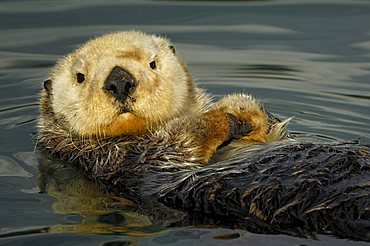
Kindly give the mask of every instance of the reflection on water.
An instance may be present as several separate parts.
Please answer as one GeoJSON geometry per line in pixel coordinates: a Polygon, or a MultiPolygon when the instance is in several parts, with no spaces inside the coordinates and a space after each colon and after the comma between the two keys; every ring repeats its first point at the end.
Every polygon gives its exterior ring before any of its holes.
{"type": "Polygon", "coordinates": [[[72,232],[87,233],[104,234],[108,233],[123,234],[134,236],[145,236],[151,232],[146,232],[146,228],[152,224],[149,218],[136,212],[136,205],[132,202],[124,198],[115,197],[107,195],[100,191],[94,183],[86,178],[83,174],[69,165],[59,163],[49,160],[42,156],[37,155],[39,164],[37,181],[42,193],[46,193],[54,198],[52,208],[55,213],[68,215],[72,214],[77,215],[82,218],[72,223],[64,223],[51,226],[48,230],[50,232],[72,232]]]}
{"type": "Polygon", "coordinates": [[[36,245],[63,244],[66,240],[70,244],[89,245],[100,241],[102,245],[124,245],[137,244],[148,245],[169,244],[173,245],[204,244],[224,245],[225,241],[236,244],[258,245],[262,242],[277,245],[307,244],[312,245],[345,245],[348,241],[320,236],[318,241],[279,235],[257,235],[246,232],[223,229],[176,228],[168,229],[171,222],[159,224],[139,212],[132,202],[102,195],[79,174],[69,168],[60,168],[61,177],[68,179],[49,180],[40,187],[45,188],[48,194],[38,188],[37,181],[39,160],[35,160],[33,135],[38,111],[38,95],[41,85],[58,57],[67,53],[89,38],[108,32],[132,28],[166,35],[174,41],[177,48],[189,63],[198,83],[217,98],[229,93],[242,92],[252,93],[263,102],[268,110],[283,118],[295,116],[290,125],[291,131],[300,134],[308,133],[310,139],[317,141],[334,141],[360,138],[363,143],[370,144],[369,115],[370,69],[370,35],[367,23],[370,23],[370,3],[366,1],[342,1],[338,0],[310,1],[216,1],[193,2],[189,1],[79,1],[47,2],[39,0],[28,1],[16,0],[0,2],[0,76],[0,216],[0,241],[5,245],[19,245],[25,242],[36,245]],[[73,231],[84,232],[78,235],[66,234],[73,231]],[[85,192],[72,194],[76,190],[85,192]]]}

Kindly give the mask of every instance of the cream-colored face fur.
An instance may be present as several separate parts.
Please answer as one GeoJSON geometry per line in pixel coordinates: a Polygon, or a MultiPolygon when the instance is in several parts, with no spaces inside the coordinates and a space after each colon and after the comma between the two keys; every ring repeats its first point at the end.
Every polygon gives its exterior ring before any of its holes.
{"type": "Polygon", "coordinates": [[[171,43],[162,37],[131,31],[110,34],[99,37],[88,42],[58,62],[50,78],[52,82],[51,99],[52,108],[58,121],[65,125],[70,131],[83,136],[97,135],[102,136],[117,136],[125,134],[140,134],[144,129],[148,129],[179,115],[189,108],[189,91],[193,85],[185,66],[180,58],[171,49],[171,43]],[[104,84],[112,70],[116,66],[120,67],[131,73],[136,81],[136,86],[132,93],[126,98],[124,102],[120,102],[104,89],[104,84]],[[84,81],[79,83],[77,77],[79,73],[84,75],[84,81]],[[149,63],[155,61],[156,67],[152,68],[149,63]],[[122,110],[123,106],[127,110],[122,110]]]}

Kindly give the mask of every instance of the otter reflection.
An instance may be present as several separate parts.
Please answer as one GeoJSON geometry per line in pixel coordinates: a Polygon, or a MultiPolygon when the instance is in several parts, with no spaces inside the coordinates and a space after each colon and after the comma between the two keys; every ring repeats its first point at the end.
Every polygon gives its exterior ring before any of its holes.
{"type": "Polygon", "coordinates": [[[55,225],[49,228],[48,232],[61,232],[92,233],[101,234],[122,233],[135,236],[145,236],[159,230],[161,228],[155,228],[148,217],[137,212],[138,206],[133,202],[122,197],[117,197],[107,194],[99,188],[93,181],[86,178],[81,171],[76,169],[69,164],[58,162],[48,159],[40,153],[37,153],[39,165],[38,167],[39,173],[38,178],[38,182],[41,192],[45,192],[54,198],[52,208],[54,212],[67,215],[77,215],[81,217],[81,221],[74,223],[68,223],[55,225]],[[153,226],[152,229],[147,227],[153,226]]]}

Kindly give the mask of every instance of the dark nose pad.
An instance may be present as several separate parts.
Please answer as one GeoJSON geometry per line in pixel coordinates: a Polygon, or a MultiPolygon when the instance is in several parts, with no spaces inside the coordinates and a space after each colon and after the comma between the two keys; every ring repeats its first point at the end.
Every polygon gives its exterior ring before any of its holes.
{"type": "Polygon", "coordinates": [[[106,80],[105,83],[104,89],[111,94],[117,99],[120,101],[124,101],[129,94],[133,89],[134,88],[136,83],[134,77],[128,72],[122,68],[118,66],[117,66],[113,68],[113,69],[106,80]]]}

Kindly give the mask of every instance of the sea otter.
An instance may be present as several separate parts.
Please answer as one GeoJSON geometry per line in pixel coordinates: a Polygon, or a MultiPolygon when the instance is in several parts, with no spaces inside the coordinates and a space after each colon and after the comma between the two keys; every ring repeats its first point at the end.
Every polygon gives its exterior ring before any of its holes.
{"type": "Polygon", "coordinates": [[[370,221],[369,147],[351,144],[326,145],[285,142],[287,120],[281,121],[268,112],[251,96],[244,94],[229,95],[216,102],[196,85],[186,65],[170,41],[161,37],[133,31],[108,34],[91,40],[58,62],[44,85],[41,95],[37,140],[38,147],[53,157],[70,163],[80,168],[106,192],[147,201],[151,199],[167,206],[188,211],[190,216],[202,214],[206,216],[231,217],[234,226],[257,231],[279,232],[290,231],[315,231],[369,240],[370,236],[368,230],[370,221]],[[216,156],[236,141],[245,146],[242,159],[239,154],[222,161],[216,156]],[[350,230],[358,230],[356,235],[350,230]]]}

